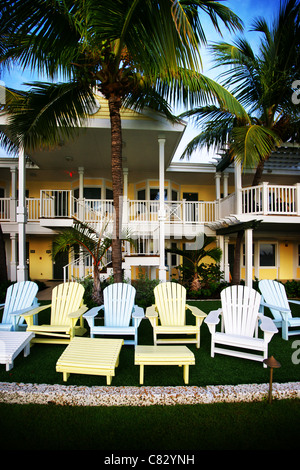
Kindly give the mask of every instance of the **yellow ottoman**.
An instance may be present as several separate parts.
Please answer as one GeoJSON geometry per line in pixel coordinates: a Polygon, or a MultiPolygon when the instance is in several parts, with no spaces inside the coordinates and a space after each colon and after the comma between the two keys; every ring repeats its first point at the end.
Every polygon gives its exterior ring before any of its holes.
{"type": "Polygon", "coordinates": [[[93,375],[102,375],[106,376],[108,385],[110,385],[112,378],[115,374],[115,369],[118,365],[119,361],[119,356],[122,346],[124,343],[123,339],[109,339],[80,337],[74,337],[70,343],[66,348],[56,363],[56,372],[63,372],[63,380],[66,381],[71,373],[93,375]]]}
{"type": "Polygon", "coordinates": [[[140,365],[140,384],[143,384],[144,378],[144,365],[174,365],[183,366],[183,372],[184,382],[187,384],[189,380],[189,365],[195,365],[195,358],[193,353],[185,346],[158,346],[138,345],[135,349],[135,365],[140,365]]]}

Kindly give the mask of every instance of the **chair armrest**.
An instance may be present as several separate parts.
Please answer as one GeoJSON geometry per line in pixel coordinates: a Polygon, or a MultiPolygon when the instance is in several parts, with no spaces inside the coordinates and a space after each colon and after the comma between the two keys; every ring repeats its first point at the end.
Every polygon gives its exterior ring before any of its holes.
{"type": "Polygon", "coordinates": [[[85,313],[88,309],[89,308],[85,305],[83,305],[83,306],[79,308],[76,312],[69,313],[68,316],[68,317],[72,319],[77,318],[78,318],[85,313]]]}
{"type": "Polygon", "coordinates": [[[288,299],[288,302],[291,303],[298,304],[299,306],[300,302],[300,301],[292,300],[288,299]]]}
{"type": "Polygon", "coordinates": [[[21,314],[24,318],[33,316],[41,311],[50,307],[51,307],[52,304],[48,304],[41,306],[32,308],[32,309],[27,312],[21,314]]]}
{"type": "Polygon", "coordinates": [[[156,310],[156,306],[154,305],[147,307],[146,312],[146,317],[150,319],[153,318],[157,318],[158,316],[158,312],[156,310]]]}
{"type": "Polygon", "coordinates": [[[158,313],[156,310],[156,306],[154,305],[147,307],[146,312],[146,318],[148,318],[153,328],[157,326],[158,324],[158,313]]]}
{"type": "Polygon", "coordinates": [[[98,306],[94,307],[86,312],[85,314],[84,312],[83,318],[87,318],[86,319],[90,318],[94,318],[99,312],[99,311],[104,309],[104,308],[103,304],[102,306],[98,306]]]}
{"type": "Polygon", "coordinates": [[[211,325],[216,325],[219,323],[221,314],[222,314],[222,308],[219,308],[219,309],[211,311],[207,316],[204,321],[206,324],[211,325]]]}
{"type": "Polygon", "coordinates": [[[274,323],[272,319],[261,314],[258,315],[258,316],[261,321],[260,325],[259,325],[262,331],[274,334],[278,332],[278,330],[274,323]]]}
{"type": "Polygon", "coordinates": [[[141,319],[145,318],[144,310],[143,308],[136,305],[135,304],[133,310],[132,314],[132,318],[136,318],[141,319]]]}
{"type": "Polygon", "coordinates": [[[10,315],[15,316],[25,316],[26,312],[27,313],[31,315],[33,315],[35,314],[31,312],[39,309],[40,312],[40,310],[39,308],[40,304],[36,304],[38,305],[31,306],[27,308],[12,312],[10,312],[10,315]]]}
{"type": "Polygon", "coordinates": [[[198,307],[187,304],[186,305],[186,309],[187,309],[191,310],[192,314],[198,318],[202,318],[203,319],[207,317],[207,314],[198,308],[198,307]]]}
{"type": "Polygon", "coordinates": [[[274,305],[264,302],[266,301],[261,300],[261,305],[263,305],[263,306],[271,309],[271,308],[275,310],[277,310],[284,313],[289,313],[290,311],[290,309],[274,305]]]}

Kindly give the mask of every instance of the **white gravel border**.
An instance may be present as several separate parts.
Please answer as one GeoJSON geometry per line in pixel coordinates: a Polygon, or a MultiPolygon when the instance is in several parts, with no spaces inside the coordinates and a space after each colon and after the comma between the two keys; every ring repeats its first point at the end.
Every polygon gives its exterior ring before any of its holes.
{"type": "MultiPolygon", "coordinates": [[[[0,387],[0,403],[19,404],[50,404],[70,406],[135,406],[201,404],[208,404],[222,402],[246,402],[267,400],[269,391],[269,384],[255,384],[231,386],[227,385],[199,387],[195,386],[153,387],[142,386],[138,387],[130,387],[96,386],[90,387],[80,386],[13,383],[1,382],[0,387]]],[[[272,390],[272,399],[291,399],[300,398],[300,381],[281,384],[273,383],[272,390]]]]}

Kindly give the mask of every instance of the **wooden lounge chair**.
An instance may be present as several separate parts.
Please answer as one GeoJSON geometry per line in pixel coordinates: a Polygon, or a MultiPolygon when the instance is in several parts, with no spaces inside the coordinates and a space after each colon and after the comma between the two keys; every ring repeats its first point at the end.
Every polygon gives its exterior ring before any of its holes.
{"type": "Polygon", "coordinates": [[[24,319],[21,315],[39,306],[36,296],[38,290],[38,286],[36,283],[29,281],[24,281],[15,283],[9,286],[6,293],[5,303],[0,305],[3,310],[2,320],[0,324],[0,331],[25,331],[27,326],[24,319]]]}
{"type": "Polygon", "coordinates": [[[273,316],[275,325],[282,330],[282,337],[284,340],[288,340],[289,336],[300,335],[300,317],[293,317],[290,308],[289,303],[294,303],[300,305],[300,301],[292,300],[288,299],[286,293],[284,285],[279,282],[271,280],[263,280],[259,282],[259,288],[262,294],[261,305],[261,311],[263,312],[265,307],[269,308],[271,313],[273,316]]]}
{"type": "Polygon", "coordinates": [[[146,316],[151,322],[153,329],[153,335],[154,345],[166,343],[196,343],[197,348],[200,348],[200,328],[206,314],[196,307],[186,304],[186,289],[178,283],[172,282],[166,282],[158,285],[154,288],[155,304],[147,308],[146,312],[146,316]],[[187,309],[191,311],[195,318],[195,324],[192,325],[186,324],[186,313],[187,309]],[[164,335],[166,338],[158,337],[158,335],[164,335]]]}
{"type": "Polygon", "coordinates": [[[83,315],[90,327],[90,336],[93,337],[96,335],[115,335],[124,338],[130,336],[134,339],[124,339],[124,344],[137,345],[138,339],[138,328],[142,319],[144,316],[144,310],[140,307],[134,304],[136,292],[135,288],[129,284],[121,283],[115,283],[106,287],[103,291],[104,305],[98,307],[94,307],[83,315]],[[96,324],[96,317],[101,311],[103,309],[104,317],[104,325],[96,324]]]}
{"type": "Polygon", "coordinates": [[[204,322],[208,325],[211,335],[211,358],[217,353],[258,361],[262,361],[268,357],[268,344],[273,336],[278,330],[271,318],[265,317],[259,310],[261,295],[256,291],[245,286],[231,286],[221,291],[221,308],[210,312],[204,322]],[[263,333],[263,337],[258,337],[258,325],[263,333]],[[220,322],[222,318],[220,332],[216,328],[220,322]],[[227,347],[221,348],[215,345],[222,345],[227,347]],[[255,354],[253,351],[261,352],[263,354],[255,354]]]}
{"type": "Polygon", "coordinates": [[[52,300],[51,304],[42,306],[28,313],[23,315],[27,323],[27,331],[35,332],[35,337],[31,342],[46,343],[68,343],[75,335],[82,336],[86,331],[83,325],[83,320],[82,315],[89,309],[83,303],[84,287],[80,284],[76,282],[69,282],[58,285],[52,290],[52,300]],[[36,325],[33,324],[33,315],[51,306],[51,313],[50,324],[36,325]],[[79,319],[80,324],[76,325],[79,319]]]}

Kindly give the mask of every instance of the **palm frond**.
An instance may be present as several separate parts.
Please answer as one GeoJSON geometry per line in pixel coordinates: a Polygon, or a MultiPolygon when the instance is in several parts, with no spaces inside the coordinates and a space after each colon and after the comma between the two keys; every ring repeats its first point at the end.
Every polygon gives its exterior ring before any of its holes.
{"type": "Polygon", "coordinates": [[[57,144],[63,135],[68,138],[74,137],[77,133],[80,125],[86,117],[88,112],[94,107],[95,100],[90,88],[84,86],[80,83],[76,82],[55,84],[51,83],[38,83],[33,83],[30,90],[21,93],[17,93],[8,100],[5,108],[9,115],[8,119],[10,132],[14,139],[28,148],[33,148],[37,146],[52,145],[57,144]]]}
{"type": "Polygon", "coordinates": [[[250,126],[235,127],[232,131],[232,142],[231,144],[233,152],[237,159],[246,167],[255,168],[258,162],[262,161],[268,158],[277,145],[279,147],[282,142],[278,135],[271,130],[260,125],[254,124],[250,126]]]}

